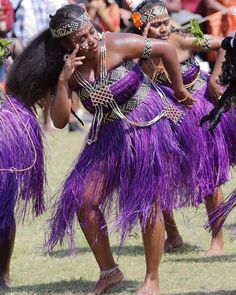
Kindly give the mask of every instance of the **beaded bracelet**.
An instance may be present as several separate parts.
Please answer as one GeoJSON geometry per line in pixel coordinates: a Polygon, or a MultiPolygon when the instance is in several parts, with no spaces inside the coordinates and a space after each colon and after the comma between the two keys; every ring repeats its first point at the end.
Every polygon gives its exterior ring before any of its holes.
{"type": "Polygon", "coordinates": [[[181,103],[182,102],[186,101],[188,99],[189,95],[188,93],[187,96],[182,99],[179,100],[178,98],[177,101],[181,103]]]}

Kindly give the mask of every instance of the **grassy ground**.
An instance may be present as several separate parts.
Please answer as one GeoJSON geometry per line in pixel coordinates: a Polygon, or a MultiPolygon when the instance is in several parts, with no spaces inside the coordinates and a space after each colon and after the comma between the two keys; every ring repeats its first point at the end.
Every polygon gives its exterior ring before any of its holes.
{"type": "MultiPolygon", "coordinates": [[[[47,216],[43,216],[24,226],[18,226],[15,248],[13,256],[11,269],[13,285],[11,290],[0,294],[38,294],[42,295],[51,294],[76,294],[80,295],[91,289],[98,276],[98,269],[95,261],[79,229],[77,243],[79,255],[71,256],[65,247],[57,247],[51,256],[42,253],[42,247],[44,224],[47,216]]],[[[209,245],[210,235],[202,227],[206,219],[204,207],[201,207],[196,213],[193,209],[183,212],[177,212],[176,218],[185,242],[185,246],[179,253],[165,254],[162,259],[160,274],[162,294],[175,295],[223,295],[236,294],[235,266],[236,258],[236,244],[229,241],[227,230],[235,219],[236,212],[229,218],[225,226],[225,256],[218,258],[205,258],[203,254],[209,245]]],[[[81,147],[82,140],[86,132],[70,134],[65,130],[51,133],[47,136],[48,158],[48,170],[50,194],[54,193],[81,147]]],[[[107,294],[134,294],[136,289],[141,285],[145,270],[145,265],[141,238],[139,234],[129,238],[118,261],[126,276],[126,280],[107,294]]],[[[118,237],[114,235],[110,238],[115,255],[117,254],[118,237]]],[[[225,193],[229,193],[233,186],[233,180],[223,188],[225,193]]]]}

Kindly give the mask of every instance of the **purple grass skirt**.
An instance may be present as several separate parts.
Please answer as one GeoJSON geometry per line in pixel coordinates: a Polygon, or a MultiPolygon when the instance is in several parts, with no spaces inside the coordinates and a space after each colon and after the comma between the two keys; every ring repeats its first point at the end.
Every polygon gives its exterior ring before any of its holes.
{"type": "MultiPolygon", "coordinates": [[[[205,228],[210,231],[213,231],[213,234],[216,235],[222,227],[225,221],[229,215],[231,211],[235,208],[236,204],[236,190],[234,190],[226,200],[222,203],[214,210],[210,213],[210,218],[209,222],[205,225],[205,228]],[[216,228],[213,227],[215,227],[216,224],[218,224],[216,228]]],[[[232,233],[235,237],[236,235],[236,225],[234,225],[232,229],[232,233]]]]}
{"type": "Polygon", "coordinates": [[[227,145],[229,155],[230,163],[230,164],[233,168],[236,164],[236,110],[235,106],[232,106],[229,112],[225,113],[222,118],[221,121],[221,127],[224,133],[225,138],[227,145]]]}
{"type": "Polygon", "coordinates": [[[37,156],[35,161],[35,154],[27,132],[21,122],[7,98],[0,109],[0,169],[10,168],[23,169],[31,166],[35,162],[32,168],[24,172],[6,171],[0,171],[1,182],[0,183],[0,233],[7,229],[11,229],[15,225],[14,216],[14,212],[19,209],[19,215],[23,221],[31,210],[34,217],[40,214],[45,210],[44,199],[44,190],[45,178],[42,134],[41,129],[37,120],[31,109],[27,107],[24,103],[10,96],[10,99],[28,130],[34,145],[37,156]],[[29,206],[30,202],[32,206],[29,206]]]}
{"type": "MultiPolygon", "coordinates": [[[[153,215],[153,205],[158,202],[162,210],[170,211],[174,209],[189,206],[197,206],[204,201],[206,196],[213,194],[215,188],[226,182],[229,172],[229,162],[227,149],[222,129],[218,126],[215,133],[215,138],[210,135],[206,127],[202,128],[198,126],[201,117],[210,111],[211,105],[203,99],[195,104],[195,112],[182,107],[185,113],[184,120],[179,127],[165,118],[146,128],[133,127],[123,120],[117,120],[102,126],[99,132],[98,140],[90,145],[85,145],[67,178],[60,193],[60,198],[54,206],[53,217],[49,223],[49,236],[47,240],[47,245],[51,250],[59,240],[61,243],[66,235],[68,237],[70,245],[74,245],[74,224],[81,209],[90,206],[98,206],[106,217],[113,217],[113,228],[120,229],[122,240],[129,234],[135,224],[141,219],[141,227],[144,228],[148,221],[153,215]],[[112,210],[117,214],[111,214],[112,210]]],[[[163,108],[163,104],[155,91],[151,90],[141,104],[127,116],[131,121],[146,121],[155,117],[163,108]]]]}
{"type": "MultiPolygon", "coordinates": [[[[229,156],[230,166],[233,166],[232,167],[236,165],[236,131],[235,133],[236,127],[236,111],[235,107],[232,107],[231,110],[223,115],[221,120],[220,125],[224,134],[225,139],[229,156]]],[[[209,102],[211,106],[211,110],[212,110],[214,106],[212,105],[208,87],[209,83],[210,75],[206,73],[202,72],[202,76],[203,76],[206,82],[207,83],[192,96],[197,99],[201,99],[203,94],[205,99],[209,102]]]]}
{"type": "MultiPolygon", "coordinates": [[[[205,73],[205,81],[198,90],[191,94],[195,99],[196,101],[191,109],[183,108],[186,119],[192,124],[191,131],[197,142],[194,158],[198,158],[199,166],[195,168],[196,178],[201,188],[199,191],[198,200],[193,203],[193,206],[197,206],[205,200],[207,196],[212,196],[213,192],[212,187],[216,188],[222,185],[229,179],[230,173],[230,165],[234,165],[235,159],[233,151],[234,146],[236,150],[236,137],[232,131],[227,137],[224,131],[227,127],[233,128],[235,123],[230,116],[226,115],[223,119],[221,124],[214,130],[214,136],[212,136],[208,129],[208,124],[206,124],[202,127],[199,127],[201,118],[206,115],[212,110],[213,106],[209,97],[208,86],[208,75],[205,73]],[[216,177],[208,177],[207,175],[211,171],[216,177]]],[[[174,97],[173,91],[170,87],[160,86],[167,96],[171,99],[171,103],[179,106],[174,97]]]]}

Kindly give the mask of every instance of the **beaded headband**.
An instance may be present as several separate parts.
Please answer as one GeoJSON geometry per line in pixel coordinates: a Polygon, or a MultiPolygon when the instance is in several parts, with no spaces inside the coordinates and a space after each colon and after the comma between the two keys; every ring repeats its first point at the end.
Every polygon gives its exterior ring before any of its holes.
{"type": "Polygon", "coordinates": [[[86,25],[90,22],[90,18],[86,11],[81,16],[66,24],[57,29],[51,29],[51,33],[54,39],[55,38],[61,38],[66,36],[86,25]]]}
{"type": "MultiPolygon", "coordinates": [[[[139,11],[133,12],[131,17],[134,24],[138,29],[140,29],[142,25],[148,22],[153,18],[162,15],[168,15],[168,12],[165,6],[159,5],[143,13],[137,12],[139,11]]],[[[130,4],[131,9],[134,9],[134,6],[132,6],[131,2],[128,2],[128,4],[130,4]]],[[[135,3],[136,5],[138,4],[136,3],[135,3]]]]}
{"type": "Polygon", "coordinates": [[[168,11],[167,11],[166,7],[162,6],[157,6],[151,9],[152,10],[147,11],[141,15],[141,19],[143,23],[145,23],[149,22],[152,18],[162,15],[168,15],[168,11]]]}

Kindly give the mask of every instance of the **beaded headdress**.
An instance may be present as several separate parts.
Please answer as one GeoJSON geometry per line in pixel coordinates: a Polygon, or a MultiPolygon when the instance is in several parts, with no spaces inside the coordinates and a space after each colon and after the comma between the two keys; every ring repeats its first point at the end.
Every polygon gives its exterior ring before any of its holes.
{"type": "MultiPolygon", "coordinates": [[[[126,0],[127,3],[130,8],[133,12],[131,17],[135,26],[140,29],[142,25],[148,22],[153,18],[162,15],[168,15],[168,12],[165,6],[164,7],[164,3],[160,3],[149,10],[144,12],[145,13],[141,13],[138,11],[140,6],[144,5],[148,2],[144,0],[126,0]]],[[[142,10],[141,8],[140,11],[142,10]]]]}
{"type": "Polygon", "coordinates": [[[55,38],[61,38],[66,36],[86,25],[90,22],[90,18],[87,12],[85,11],[80,17],[76,18],[75,18],[70,22],[56,29],[51,29],[51,33],[54,39],[55,38]]]}

